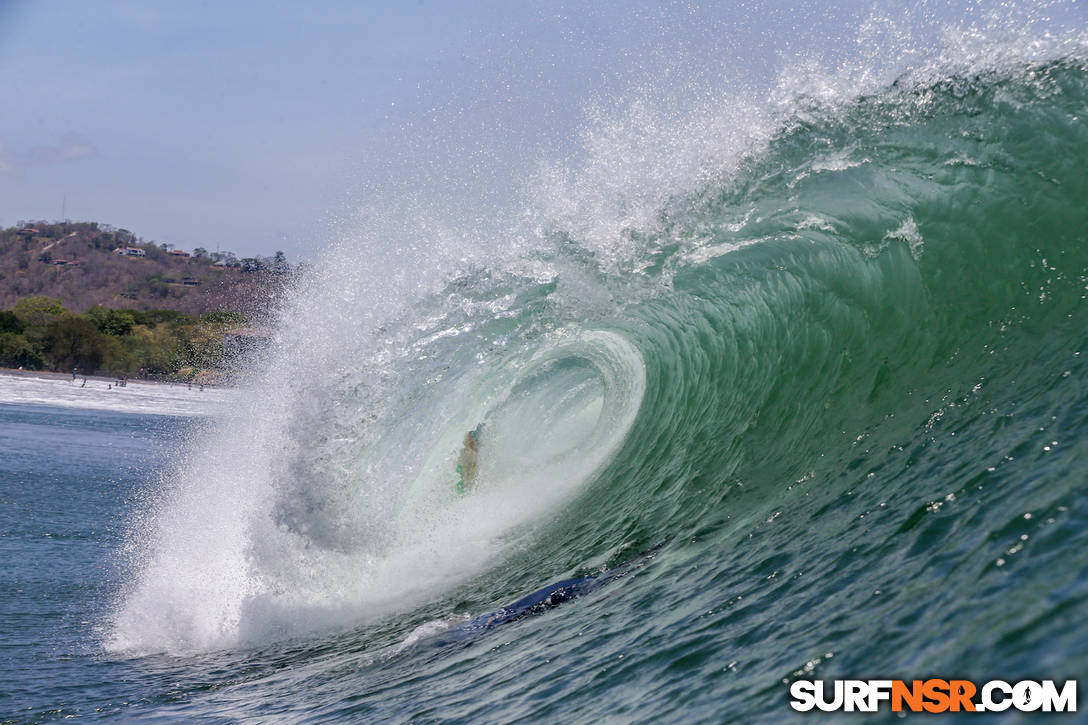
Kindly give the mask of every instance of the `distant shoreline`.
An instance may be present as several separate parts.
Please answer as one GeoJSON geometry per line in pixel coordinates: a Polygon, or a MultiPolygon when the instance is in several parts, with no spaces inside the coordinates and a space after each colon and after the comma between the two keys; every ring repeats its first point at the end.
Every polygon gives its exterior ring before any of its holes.
{"type": "MultiPolygon", "coordinates": [[[[72,381],[71,373],[56,372],[40,370],[25,370],[0,367],[0,375],[15,377],[27,377],[48,380],[72,381]]],[[[189,383],[181,381],[168,381],[139,378],[129,378],[127,382],[142,384],[172,387],[189,387],[189,383]]],[[[85,377],[88,382],[114,383],[121,378],[117,376],[85,375],[79,372],[75,379],[81,382],[85,377]]],[[[204,383],[204,387],[217,388],[230,388],[230,385],[204,383]]]]}
{"type": "Polygon", "coordinates": [[[117,378],[97,376],[78,376],[74,381],[69,373],[0,368],[0,407],[8,412],[8,406],[25,406],[77,410],[96,410],[120,414],[161,415],[179,417],[202,417],[221,418],[232,414],[242,392],[240,388],[227,386],[203,387],[195,384],[190,388],[186,382],[143,380],[131,380],[127,386],[118,385],[117,378]]]}

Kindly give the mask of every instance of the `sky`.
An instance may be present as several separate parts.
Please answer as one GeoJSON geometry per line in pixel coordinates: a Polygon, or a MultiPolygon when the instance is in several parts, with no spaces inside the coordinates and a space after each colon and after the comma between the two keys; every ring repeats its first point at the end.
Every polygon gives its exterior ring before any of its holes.
{"type": "MultiPolygon", "coordinates": [[[[0,224],[64,218],[108,223],[157,242],[251,255],[284,250],[291,259],[312,258],[328,240],[333,224],[376,187],[411,189],[404,179],[428,177],[430,192],[448,182],[452,195],[474,200],[500,193],[544,155],[568,153],[589,108],[675,74],[689,86],[700,76],[756,86],[767,81],[784,55],[809,46],[835,51],[828,39],[872,10],[872,0],[797,3],[766,0],[727,2],[458,2],[419,0],[412,2],[100,2],[0,0],[0,82],[6,105],[0,116],[0,224]]],[[[940,11],[955,16],[954,2],[940,11]]]]}
{"type": "Polygon", "coordinates": [[[0,224],[9,225],[20,219],[66,218],[107,222],[160,242],[267,254],[283,247],[296,256],[319,241],[324,214],[336,206],[360,159],[398,119],[397,103],[411,112],[414,88],[434,75],[436,58],[459,54],[471,28],[455,14],[401,9],[403,3],[331,5],[320,12],[305,12],[300,5],[265,3],[43,3],[7,3],[0,20],[0,82],[10,105],[0,121],[0,224]]]}

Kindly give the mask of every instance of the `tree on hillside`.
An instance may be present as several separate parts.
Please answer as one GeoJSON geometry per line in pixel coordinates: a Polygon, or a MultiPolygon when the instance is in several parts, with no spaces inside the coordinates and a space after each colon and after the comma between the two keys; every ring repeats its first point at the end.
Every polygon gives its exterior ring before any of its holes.
{"type": "Polygon", "coordinates": [[[14,312],[6,311],[0,311],[0,333],[5,333],[22,334],[25,329],[25,325],[14,312]]]}
{"type": "Polygon", "coordinates": [[[130,311],[108,309],[100,305],[96,305],[88,310],[87,314],[97,325],[99,330],[106,335],[123,336],[129,333],[136,324],[134,315],[130,311]]]}
{"type": "Polygon", "coordinates": [[[242,315],[236,312],[230,311],[213,311],[202,316],[202,321],[214,324],[230,324],[238,326],[243,326],[248,324],[247,319],[242,315]]]}
{"type": "Polygon", "coordinates": [[[32,296],[20,299],[13,309],[14,314],[24,323],[29,326],[44,326],[67,312],[59,299],[43,296],[32,296]]]}
{"type": "Polygon", "coordinates": [[[22,335],[9,332],[0,332],[0,367],[40,369],[44,364],[40,351],[22,335]]]}
{"type": "Polygon", "coordinates": [[[65,370],[77,368],[85,372],[93,372],[101,365],[105,351],[101,334],[93,321],[82,316],[66,315],[49,324],[43,337],[44,348],[48,359],[56,370],[65,370]]]}
{"type": "Polygon", "coordinates": [[[276,251],[271,261],[270,265],[273,272],[280,274],[288,272],[290,268],[285,255],[282,251],[276,251]]]}

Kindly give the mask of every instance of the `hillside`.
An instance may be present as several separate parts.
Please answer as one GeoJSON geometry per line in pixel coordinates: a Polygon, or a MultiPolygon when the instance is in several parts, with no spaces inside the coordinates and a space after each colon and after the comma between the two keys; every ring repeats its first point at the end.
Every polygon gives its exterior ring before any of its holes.
{"type": "Polygon", "coordinates": [[[130,232],[95,222],[42,223],[32,222],[0,231],[0,309],[12,308],[19,299],[36,294],[59,299],[66,309],[82,313],[95,306],[141,310],[172,309],[194,316],[227,309],[253,316],[267,308],[276,291],[281,289],[291,269],[280,252],[273,258],[236,259],[232,253],[210,253],[203,249],[177,250],[140,239],[130,232]]]}

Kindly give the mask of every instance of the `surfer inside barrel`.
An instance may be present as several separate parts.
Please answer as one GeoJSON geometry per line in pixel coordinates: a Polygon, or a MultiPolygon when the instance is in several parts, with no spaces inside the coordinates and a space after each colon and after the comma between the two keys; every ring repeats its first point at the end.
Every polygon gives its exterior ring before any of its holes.
{"type": "Polygon", "coordinates": [[[483,428],[482,422],[466,434],[456,468],[459,479],[456,485],[457,493],[462,494],[474,487],[476,481],[478,466],[478,455],[480,447],[480,438],[483,428]]]}

